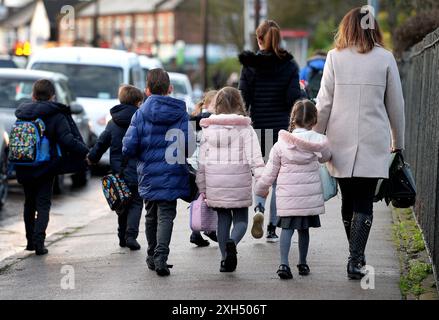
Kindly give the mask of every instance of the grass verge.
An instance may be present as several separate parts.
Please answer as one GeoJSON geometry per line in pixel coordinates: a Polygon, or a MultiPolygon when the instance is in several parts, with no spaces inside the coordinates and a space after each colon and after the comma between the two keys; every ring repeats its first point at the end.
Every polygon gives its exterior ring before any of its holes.
{"type": "Polygon", "coordinates": [[[401,268],[400,290],[404,300],[439,300],[438,294],[432,268],[423,237],[422,233],[417,224],[412,209],[399,209],[393,208],[393,215],[394,224],[393,229],[393,238],[398,250],[401,268]]]}

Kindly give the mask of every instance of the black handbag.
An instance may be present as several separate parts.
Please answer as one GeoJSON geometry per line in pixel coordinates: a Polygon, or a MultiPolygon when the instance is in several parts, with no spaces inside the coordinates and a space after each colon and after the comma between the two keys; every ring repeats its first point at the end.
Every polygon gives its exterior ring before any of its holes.
{"type": "Polygon", "coordinates": [[[189,185],[190,193],[188,197],[186,198],[181,198],[182,200],[186,202],[191,203],[197,199],[199,194],[199,190],[197,185],[196,182],[196,171],[194,167],[192,165],[188,164],[187,163],[187,167],[189,172],[189,185]]]}
{"type": "Polygon", "coordinates": [[[395,153],[389,171],[389,179],[379,181],[375,198],[375,202],[385,200],[388,206],[391,202],[395,208],[408,208],[414,206],[416,202],[416,186],[410,166],[404,160],[403,154],[400,152],[395,153]]]}

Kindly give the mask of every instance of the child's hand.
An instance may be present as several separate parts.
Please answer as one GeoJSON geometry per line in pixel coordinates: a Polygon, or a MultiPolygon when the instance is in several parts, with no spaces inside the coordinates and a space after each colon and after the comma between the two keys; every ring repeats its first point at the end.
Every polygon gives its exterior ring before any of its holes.
{"type": "Polygon", "coordinates": [[[205,193],[201,193],[200,196],[201,194],[202,199],[206,202],[207,202],[207,198],[205,193]]]}
{"type": "Polygon", "coordinates": [[[94,164],[89,158],[87,154],[86,161],[89,166],[92,166],[94,164]]]}

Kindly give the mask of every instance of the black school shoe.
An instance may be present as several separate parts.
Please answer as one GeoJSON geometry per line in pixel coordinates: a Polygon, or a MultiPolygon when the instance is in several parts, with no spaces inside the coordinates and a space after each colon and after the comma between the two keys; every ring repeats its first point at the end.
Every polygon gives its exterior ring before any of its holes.
{"type": "Polygon", "coordinates": [[[163,277],[171,276],[170,275],[170,269],[174,268],[173,267],[173,265],[168,265],[168,264],[164,267],[156,268],[155,270],[158,276],[163,277]]]}
{"type": "Polygon", "coordinates": [[[215,232],[205,232],[204,234],[213,241],[216,242],[218,242],[217,235],[218,234],[214,231],[215,232]]]}
{"type": "Polygon", "coordinates": [[[286,265],[280,265],[279,270],[278,268],[277,275],[278,275],[280,279],[285,280],[289,280],[293,279],[293,275],[292,275],[290,267],[286,265]]]}
{"type": "Polygon", "coordinates": [[[209,241],[204,239],[203,238],[200,233],[192,233],[191,237],[190,238],[190,243],[194,244],[199,247],[206,247],[210,245],[209,241]]]}
{"type": "Polygon", "coordinates": [[[43,256],[48,254],[49,252],[47,248],[43,245],[36,245],[35,248],[35,254],[38,256],[43,256]]]}
{"type": "Polygon", "coordinates": [[[301,264],[297,265],[297,266],[299,273],[299,275],[304,276],[308,276],[310,273],[310,269],[308,265],[306,264],[301,264]]]}
{"type": "Polygon", "coordinates": [[[156,271],[157,275],[161,277],[165,277],[170,276],[170,271],[168,267],[163,267],[165,268],[156,269],[156,271]]]}
{"type": "Polygon", "coordinates": [[[138,243],[136,239],[132,238],[128,238],[126,241],[126,247],[127,247],[132,251],[137,251],[141,249],[141,245],[138,243]]]}
{"type": "Polygon", "coordinates": [[[224,263],[226,271],[227,272],[233,272],[236,270],[237,264],[237,254],[236,245],[234,241],[230,239],[230,240],[227,241],[226,246],[226,257],[224,263]]]}
{"type": "Polygon", "coordinates": [[[34,244],[32,243],[34,242],[28,242],[25,250],[28,251],[35,251],[36,249],[34,244]]]}

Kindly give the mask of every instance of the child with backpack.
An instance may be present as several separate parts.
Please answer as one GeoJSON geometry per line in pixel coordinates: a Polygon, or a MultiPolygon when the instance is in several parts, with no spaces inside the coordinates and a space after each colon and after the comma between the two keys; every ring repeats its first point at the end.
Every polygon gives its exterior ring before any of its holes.
{"type": "Polygon", "coordinates": [[[140,245],[137,241],[141,216],[143,208],[143,201],[138,192],[137,159],[128,159],[122,155],[122,141],[130,125],[132,118],[142,103],[144,98],[143,92],[131,85],[122,85],[119,90],[119,98],[120,104],[112,108],[110,111],[112,119],[108,124],[95,145],[88,155],[89,162],[94,164],[98,163],[107,150],[110,149],[110,163],[113,174],[123,173],[123,178],[132,194],[130,204],[126,207],[116,211],[118,216],[118,228],[119,246],[123,248],[127,247],[134,252],[141,249],[140,245]]]}
{"type": "Polygon", "coordinates": [[[306,95],[309,99],[314,100],[316,99],[320,89],[324,69],[327,57],[327,53],[322,50],[318,50],[312,57],[308,59],[306,67],[301,70],[300,76],[300,80],[304,82],[305,84],[306,95]]]}
{"type": "Polygon", "coordinates": [[[265,166],[263,159],[257,135],[251,124],[251,119],[246,116],[245,105],[239,91],[235,88],[227,87],[219,91],[215,99],[214,115],[207,119],[201,120],[200,124],[203,129],[203,136],[201,144],[199,162],[199,169],[197,173],[197,184],[201,193],[205,195],[208,206],[218,212],[218,224],[217,235],[222,258],[221,261],[220,272],[235,272],[237,265],[237,246],[246,233],[248,224],[248,208],[253,204],[252,189],[253,174],[258,180],[265,166]]]}
{"type": "MultiPolygon", "coordinates": [[[[196,133],[197,150],[194,155],[193,161],[189,161],[192,166],[197,169],[198,165],[197,160],[199,152],[199,145],[201,141],[202,133],[202,129],[200,125],[201,120],[208,118],[214,113],[213,106],[214,99],[218,91],[212,90],[206,93],[201,101],[196,105],[195,109],[190,118],[190,121],[195,124],[197,135],[196,133]]],[[[190,238],[190,242],[200,247],[206,247],[210,245],[209,241],[203,238],[200,232],[193,231],[190,238]]],[[[204,234],[212,240],[212,241],[217,242],[217,237],[216,232],[207,232],[204,234]]]]}
{"type": "Polygon", "coordinates": [[[27,242],[26,250],[33,251],[40,256],[45,255],[49,252],[45,246],[46,231],[49,221],[49,215],[51,206],[52,192],[55,177],[70,170],[83,170],[86,166],[85,160],[88,150],[72,118],[70,108],[55,101],[56,90],[52,82],[48,80],[39,80],[34,83],[32,91],[32,102],[21,104],[16,111],[17,123],[13,126],[10,136],[10,146],[9,159],[15,167],[18,182],[23,185],[25,198],[24,209],[24,218],[27,242]],[[33,148],[28,147],[33,144],[33,148]]]}
{"type": "Polygon", "coordinates": [[[309,228],[317,228],[321,227],[319,216],[325,213],[323,190],[319,172],[320,164],[329,161],[331,157],[327,138],[311,130],[317,123],[317,109],[311,101],[303,100],[297,102],[292,111],[289,131],[280,131],[279,140],[272,149],[268,163],[261,178],[256,185],[256,194],[262,197],[266,197],[273,182],[277,180],[276,200],[278,211],[278,227],[282,229],[280,240],[280,246],[281,264],[277,273],[281,279],[293,279],[288,258],[294,231],[298,229],[299,239],[299,250],[300,260],[297,266],[300,275],[306,276],[311,272],[307,262],[307,256],[309,244],[309,228]]]}
{"type": "Polygon", "coordinates": [[[191,132],[189,128],[189,116],[187,112],[185,103],[169,96],[172,90],[168,73],[161,69],[153,69],[148,72],[146,93],[148,97],[146,101],[135,114],[123,142],[123,154],[138,160],[137,166],[138,170],[139,193],[146,203],[146,234],[148,245],[147,257],[146,261],[149,269],[155,271],[160,276],[170,276],[170,267],[167,263],[170,251],[169,247],[173,229],[173,222],[176,216],[177,199],[190,197],[189,182],[189,172],[186,161],[191,149],[189,144],[191,132]]]}

